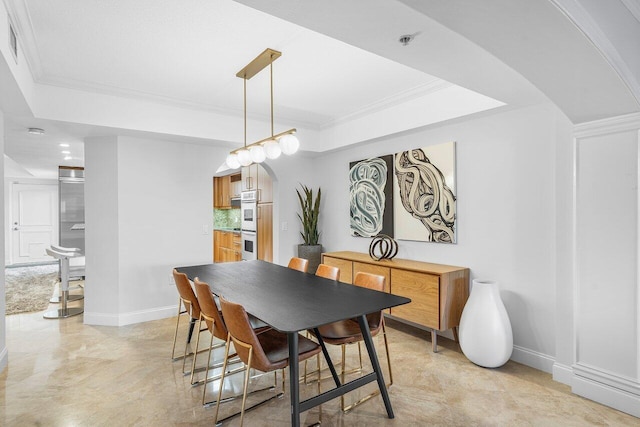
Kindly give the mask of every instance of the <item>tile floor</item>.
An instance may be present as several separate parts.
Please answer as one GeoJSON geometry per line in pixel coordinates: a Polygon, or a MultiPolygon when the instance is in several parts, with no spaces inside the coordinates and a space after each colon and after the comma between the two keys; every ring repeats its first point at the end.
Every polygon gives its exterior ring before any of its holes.
{"type": "MultiPolygon", "coordinates": [[[[83,325],[82,316],[61,320],[44,320],[40,313],[7,316],[8,367],[0,375],[0,426],[213,426],[215,406],[204,408],[200,403],[202,387],[192,387],[181,371],[182,363],[169,360],[176,318],[149,322],[117,328],[83,325]]],[[[379,395],[345,415],[338,411],[339,399],[322,405],[322,426],[640,426],[639,419],[572,394],[569,387],[553,381],[550,375],[513,362],[497,369],[484,369],[471,364],[460,351],[456,343],[446,339],[439,340],[439,353],[432,353],[427,333],[389,320],[388,333],[394,370],[394,385],[389,389],[396,419],[388,419],[379,395]]],[[[288,394],[246,414],[245,426],[285,426],[289,424],[288,394]]],[[[303,414],[302,421],[308,425],[318,421],[320,411],[316,408],[303,414]]],[[[240,375],[225,385],[225,392],[242,390],[240,375]]],[[[229,414],[240,405],[237,401],[220,406],[222,415],[229,414]]],[[[316,391],[316,385],[301,385],[302,396],[312,396],[316,391]]],[[[274,380],[270,374],[252,381],[252,388],[274,380]]],[[[375,342],[386,374],[382,340],[379,336],[375,342]]],[[[357,364],[356,347],[349,349],[349,366],[357,364]]],[[[331,348],[332,355],[339,360],[339,349],[331,348]]],[[[209,392],[213,393],[218,383],[208,384],[209,392]]],[[[224,425],[240,425],[237,418],[224,425]]],[[[329,389],[330,381],[323,381],[323,389],[329,389]]],[[[261,392],[256,397],[267,395],[271,392],[261,392]]]]}

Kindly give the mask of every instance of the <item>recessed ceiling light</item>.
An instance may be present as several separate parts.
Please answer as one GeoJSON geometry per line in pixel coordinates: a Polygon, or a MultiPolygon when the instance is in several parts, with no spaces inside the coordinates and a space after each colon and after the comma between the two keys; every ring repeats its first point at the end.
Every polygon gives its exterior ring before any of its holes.
{"type": "Polygon", "coordinates": [[[60,152],[63,154],[70,154],[70,151],[66,150],[60,152]]]}
{"type": "Polygon", "coordinates": [[[43,129],[39,128],[28,128],[28,133],[34,135],[42,135],[46,132],[43,129]]]}
{"type": "Polygon", "coordinates": [[[67,143],[60,143],[59,146],[62,147],[68,147],[71,146],[67,143]]]}
{"type": "Polygon", "coordinates": [[[70,160],[73,158],[70,156],[66,156],[65,155],[64,160],[70,160]]]}

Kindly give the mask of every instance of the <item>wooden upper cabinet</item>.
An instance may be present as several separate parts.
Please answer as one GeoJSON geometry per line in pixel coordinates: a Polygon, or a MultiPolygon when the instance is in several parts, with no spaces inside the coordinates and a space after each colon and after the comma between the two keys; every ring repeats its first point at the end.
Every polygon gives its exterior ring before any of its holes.
{"type": "Polygon", "coordinates": [[[231,175],[230,176],[230,187],[229,194],[230,192],[230,197],[235,198],[239,198],[242,190],[242,178],[240,173],[237,174],[231,175]]]}
{"type": "Polygon", "coordinates": [[[242,183],[241,187],[243,191],[251,190],[255,190],[259,187],[257,187],[258,165],[253,163],[251,166],[243,167],[241,171],[242,183]]]}
{"type": "Polygon", "coordinates": [[[214,177],[214,208],[231,208],[230,181],[230,176],[224,176],[222,177],[214,177]]]}
{"type": "Polygon", "coordinates": [[[257,178],[259,193],[258,204],[266,203],[273,203],[273,191],[272,180],[271,178],[265,169],[259,166],[257,172],[257,178]]]}

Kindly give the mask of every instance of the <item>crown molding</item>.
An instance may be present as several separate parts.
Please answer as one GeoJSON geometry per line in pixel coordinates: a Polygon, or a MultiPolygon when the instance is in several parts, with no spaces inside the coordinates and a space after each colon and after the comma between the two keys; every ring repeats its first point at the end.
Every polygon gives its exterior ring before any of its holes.
{"type": "Polygon", "coordinates": [[[425,84],[417,86],[371,103],[353,112],[338,118],[326,122],[320,125],[320,130],[325,130],[334,126],[342,124],[362,117],[406,102],[413,99],[419,98],[438,91],[454,86],[452,83],[439,79],[435,79],[425,84]]]}
{"type": "MultiPolygon", "coordinates": [[[[583,34],[605,58],[624,83],[629,89],[638,104],[640,105],[640,83],[621,56],[611,41],[601,29],[599,25],[585,9],[580,2],[580,0],[550,0],[583,34]]],[[[632,8],[639,5],[637,0],[626,0],[625,7],[630,2],[632,8]]],[[[637,20],[639,15],[634,14],[637,20]]]]}
{"type": "Polygon", "coordinates": [[[603,119],[585,123],[574,126],[574,137],[578,139],[582,138],[614,133],[629,131],[640,130],[640,113],[632,113],[630,114],[603,119]]]}

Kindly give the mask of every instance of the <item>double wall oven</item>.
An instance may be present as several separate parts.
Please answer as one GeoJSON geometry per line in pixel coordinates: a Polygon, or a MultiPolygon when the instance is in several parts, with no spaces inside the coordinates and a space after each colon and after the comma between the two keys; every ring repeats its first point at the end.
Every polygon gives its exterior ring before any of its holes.
{"type": "Polygon", "coordinates": [[[241,193],[241,225],[242,247],[242,260],[253,260],[257,259],[257,252],[258,248],[257,243],[257,203],[258,197],[257,190],[253,190],[249,191],[245,191],[241,193]]]}

